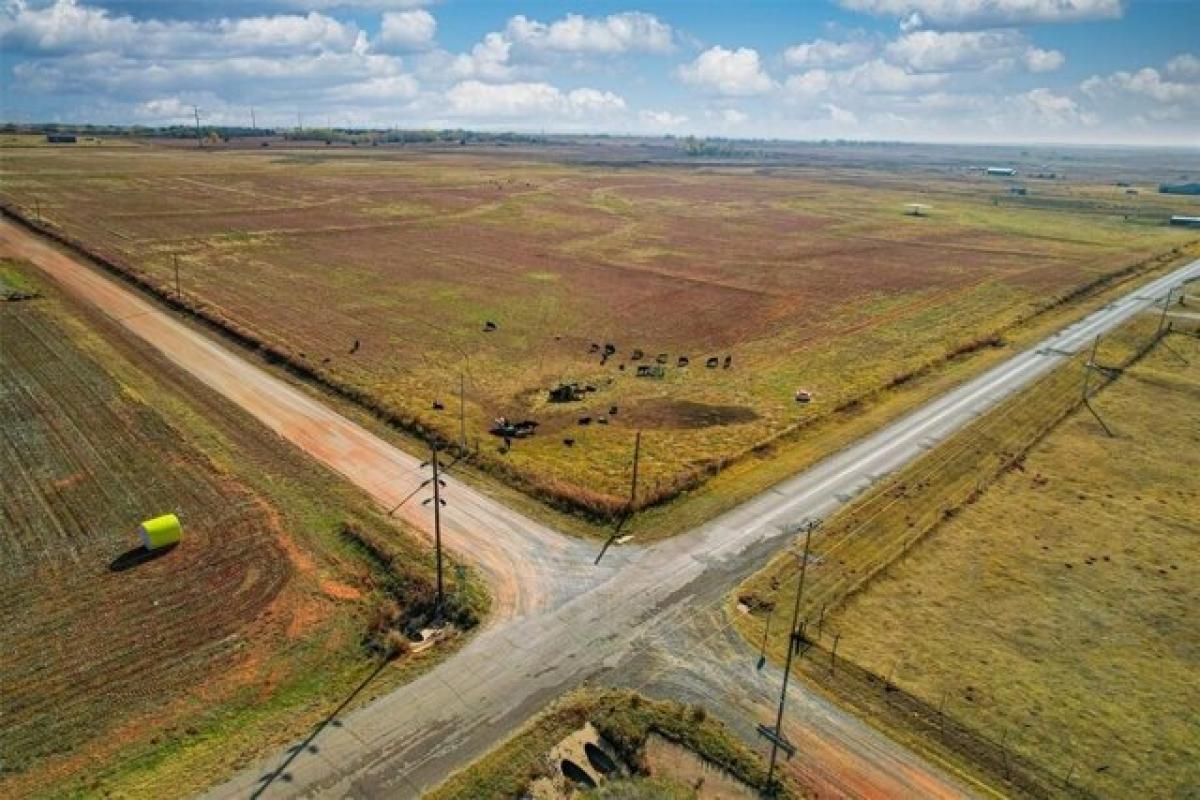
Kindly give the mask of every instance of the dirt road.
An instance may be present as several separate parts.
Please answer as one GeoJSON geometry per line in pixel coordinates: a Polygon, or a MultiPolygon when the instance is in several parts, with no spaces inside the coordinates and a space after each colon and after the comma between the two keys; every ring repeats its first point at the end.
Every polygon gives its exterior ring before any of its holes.
{"type": "MultiPolygon", "coordinates": [[[[168,359],[226,397],[281,436],[340,473],[389,510],[411,494],[428,475],[420,472],[420,460],[399,450],[187,324],[166,309],[106,275],[85,266],[69,254],[8,219],[0,218],[0,251],[32,261],[76,297],[88,301],[163,353],[168,359]]],[[[595,552],[590,545],[556,533],[447,477],[447,509],[443,517],[445,544],[487,574],[495,599],[494,623],[542,608],[602,579],[618,566],[619,559],[599,570],[589,567],[595,552]]],[[[396,511],[418,530],[428,531],[428,510],[416,502],[408,502],[396,511]]]]}
{"type": "MultiPolygon", "coordinates": [[[[713,602],[792,540],[789,527],[807,516],[826,516],[880,477],[906,463],[1066,357],[1061,355],[1145,308],[1174,281],[1200,273],[1198,261],[1106,308],[851,447],[689,533],[645,548],[626,547],[610,552],[600,567],[592,566],[596,547],[560,535],[451,479],[445,516],[447,545],[482,568],[493,582],[499,613],[471,643],[434,670],[327,727],[306,748],[268,760],[211,791],[213,797],[280,796],[413,797],[485,751],[555,696],[591,680],[643,687],[671,686],[671,652],[651,674],[638,671],[646,652],[665,646],[660,634],[698,609],[711,610],[713,602]]],[[[421,480],[415,460],[119,284],[6,220],[0,222],[0,249],[30,259],[77,296],[92,303],[264,423],[390,507],[421,480]]],[[[789,701],[790,735],[804,747],[791,766],[821,796],[874,797],[957,797],[972,794],[966,786],[819,697],[798,689],[789,701]]],[[[714,675],[707,691],[688,686],[741,731],[772,716],[768,678],[748,674],[752,658],[739,643],[720,639],[687,655],[690,675],[714,675]]],[[[425,512],[417,506],[407,510],[414,525],[426,528],[425,512]]]]}

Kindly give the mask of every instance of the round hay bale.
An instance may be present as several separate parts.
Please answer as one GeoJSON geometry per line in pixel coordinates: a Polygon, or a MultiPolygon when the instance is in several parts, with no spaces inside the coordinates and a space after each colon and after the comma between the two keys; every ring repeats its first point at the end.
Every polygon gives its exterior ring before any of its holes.
{"type": "Polygon", "coordinates": [[[181,538],[181,524],[176,514],[170,513],[143,522],[139,528],[139,535],[146,550],[155,550],[177,544],[181,538]]]}

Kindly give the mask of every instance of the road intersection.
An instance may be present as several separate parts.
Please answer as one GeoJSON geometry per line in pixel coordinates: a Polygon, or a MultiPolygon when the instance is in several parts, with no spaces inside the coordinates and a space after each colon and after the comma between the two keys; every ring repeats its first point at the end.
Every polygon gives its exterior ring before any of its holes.
{"type": "MultiPolygon", "coordinates": [[[[305,745],[255,765],[209,791],[208,797],[415,797],[492,747],[557,696],[592,681],[679,691],[680,696],[709,698],[737,687],[738,696],[710,710],[732,721],[766,721],[780,673],[753,671],[753,656],[732,636],[692,636],[712,646],[681,656],[665,633],[710,621],[725,594],[791,542],[794,525],[806,517],[826,517],[878,480],[903,466],[1133,315],[1148,309],[1173,286],[1200,275],[1200,260],[1152,281],[804,471],[685,534],[649,545],[617,546],[596,566],[597,544],[562,535],[448,475],[442,539],[460,558],[479,567],[496,597],[492,619],[464,648],[424,675],[326,726],[305,745]],[[646,663],[658,663],[652,674],[644,673],[646,663]]],[[[423,481],[419,461],[120,283],[7,220],[0,220],[0,246],[35,263],[74,295],[96,306],[190,374],[368,493],[385,508],[394,507],[423,481]]],[[[813,693],[801,689],[791,694],[788,735],[800,745],[803,778],[824,796],[971,796],[975,790],[813,693]]],[[[398,511],[421,532],[429,528],[426,510],[410,502],[398,511]]]]}

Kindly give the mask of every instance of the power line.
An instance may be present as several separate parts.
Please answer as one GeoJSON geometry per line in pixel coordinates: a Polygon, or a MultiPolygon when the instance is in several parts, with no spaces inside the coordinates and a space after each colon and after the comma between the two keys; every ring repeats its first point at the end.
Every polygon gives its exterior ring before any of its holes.
{"type": "Polygon", "coordinates": [[[432,484],[433,490],[433,496],[423,501],[422,505],[429,505],[432,501],[434,517],[434,528],[436,575],[436,588],[437,596],[435,618],[440,620],[444,607],[443,558],[441,540],[440,509],[445,505],[445,501],[441,499],[440,491],[445,485],[439,474],[440,466],[438,455],[438,445],[434,442],[430,442],[431,453],[430,460],[421,466],[432,466],[432,478],[422,482],[421,487],[432,484]]]}

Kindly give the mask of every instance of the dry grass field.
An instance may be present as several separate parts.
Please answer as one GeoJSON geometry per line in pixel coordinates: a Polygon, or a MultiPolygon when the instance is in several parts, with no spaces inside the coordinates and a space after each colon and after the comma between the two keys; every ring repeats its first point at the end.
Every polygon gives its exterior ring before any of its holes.
{"type": "Polygon", "coordinates": [[[1077,412],[1030,452],[1019,469],[1012,471],[827,622],[845,635],[846,652],[877,675],[891,673],[896,686],[935,705],[946,699],[946,712],[997,740],[1006,735],[1008,747],[1096,797],[1188,797],[1200,792],[1200,630],[1195,623],[1200,587],[1200,339],[1171,336],[1169,351],[1159,347],[1100,395],[1094,404],[1117,435],[1108,439],[1087,411],[1077,412]]]}
{"type": "Polygon", "coordinates": [[[950,356],[990,344],[1073,292],[1196,238],[1161,222],[1180,202],[1145,192],[1135,198],[1098,179],[1028,180],[1029,196],[1010,195],[1007,184],[961,167],[909,169],[902,163],[771,166],[590,165],[517,154],[420,152],[401,149],[250,149],[204,152],[147,145],[72,149],[14,148],[3,151],[1,199],[171,295],[177,258],[183,299],[404,424],[458,440],[460,374],[465,382],[466,438],[481,445],[480,463],[539,497],[606,516],[626,505],[634,431],[644,429],[639,506],[670,498],[783,435],[861,401],[950,356]],[[503,454],[488,430],[496,416],[539,421],[538,433],[503,454]],[[580,402],[549,404],[546,391],[562,380],[593,386],[580,402]],[[635,376],[661,354],[666,358],[662,379],[635,376]],[[906,202],[932,204],[929,217],[905,216],[906,202]],[[793,400],[801,387],[814,395],[807,406],[793,400]]]}
{"type": "MultiPolygon", "coordinates": [[[[1159,321],[1149,313],[1104,338],[1096,363],[1133,365],[1092,399],[1093,405],[1116,434],[1110,439],[1090,412],[1078,406],[1083,357],[1075,358],[897,475],[833,519],[815,539],[803,604],[806,637],[816,646],[800,664],[806,676],[898,736],[1018,793],[1122,797],[1186,797],[1200,789],[1195,681],[1200,644],[1190,620],[1196,606],[1200,446],[1200,339],[1173,334],[1139,360],[1159,321]]],[[[741,587],[737,620],[750,642],[760,641],[766,616],[773,616],[772,651],[781,653],[787,632],[783,616],[793,603],[797,558],[788,554],[741,587]]]]}
{"type": "MultiPolygon", "coordinates": [[[[369,640],[377,609],[396,599],[405,618],[421,615],[431,582],[429,560],[407,535],[378,520],[368,504],[213,397],[166,369],[99,318],[71,305],[29,265],[0,259],[0,286],[21,290],[0,295],[0,641],[0,796],[116,793],[165,796],[203,787],[243,760],[304,731],[352,690],[379,663],[369,640]],[[148,558],[134,534],[140,520],[168,512],[178,513],[185,528],[182,544],[148,558]],[[389,573],[367,558],[348,527],[400,551],[403,573],[389,573]]],[[[376,682],[385,686],[428,659],[403,659],[376,682]]]]}

